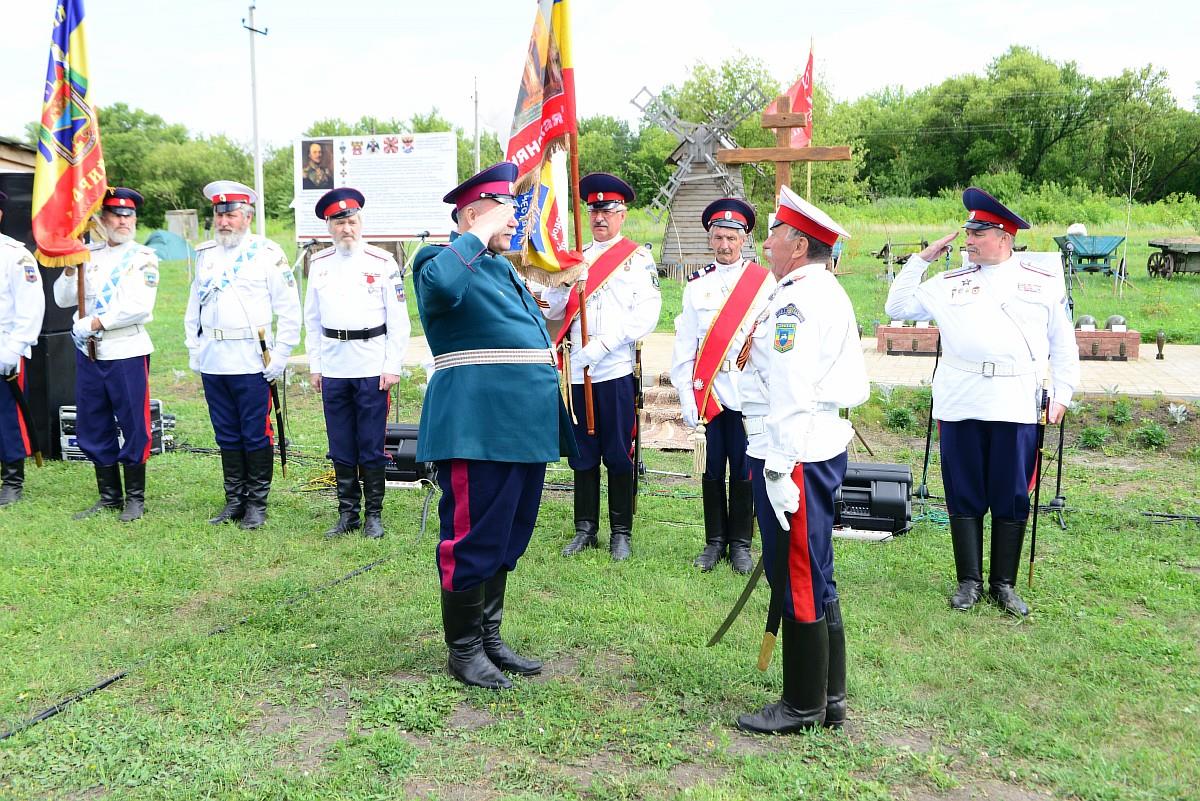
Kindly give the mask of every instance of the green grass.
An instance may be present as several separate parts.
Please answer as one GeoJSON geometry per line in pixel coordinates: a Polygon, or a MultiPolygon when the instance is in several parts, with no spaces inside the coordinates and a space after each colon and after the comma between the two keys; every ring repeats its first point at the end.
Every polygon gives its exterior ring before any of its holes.
{"type": "MultiPolygon", "coordinates": [[[[463,688],[444,676],[433,531],[419,535],[420,492],[388,492],[385,540],[324,540],[319,533],[335,518],[333,499],[307,489],[325,471],[319,399],[294,382],[290,391],[292,438],[299,456],[286,479],[277,474],[267,527],[253,534],[204,522],[221,506],[219,464],[214,457],[180,451],[150,461],[147,518],[129,526],[105,516],[74,523],[69,514],[92,503],[95,487],[87,465],[56,463],[29,469],[27,500],[0,513],[0,727],[6,728],[117,671],[132,667],[131,675],[44,723],[0,743],[0,799],[219,799],[548,798],[796,798],[879,799],[1008,785],[1007,792],[1087,799],[1186,799],[1200,781],[1200,750],[1195,735],[1200,707],[1200,529],[1149,524],[1138,510],[1196,513],[1194,465],[1163,453],[1071,454],[1065,488],[1073,511],[1066,533],[1046,521],[1039,531],[1037,584],[1021,590],[1035,611],[1025,624],[1005,618],[988,606],[960,615],[946,608],[953,570],[945,531],[929,519],[888,545],[839,541],[837,575],[847,624],[851,721],[848,736],[819,733],[770,741],[739,736],[730,725],[735,716],[779,696],[779,664],[762,675],[753,668],[767,600],[762,587],[719,647],[703,647],[743,585],[725,566],[701,576],[689,564],[703,544],[695,482],[651,475],[639,504],[632,561],[615,566],[601,550],[567,561],[557,554],[570,535],[569,471],[553,469],[532,546],[511,581],[505,634],[517,648],[548,659],[547,675],[501,695],[463,688]],[[291,605],[284,601],[384,557],[375,569],[291,605]],[[211,638],[207,632],[249,616],[249,621],[211,638]]],[[[201,448],[214,445],[198,380],[186,367],[180,325],[186,289],[183,265],[165,264],[155,321],[152,390],[179,419],[178,438],[201,448]]],[[[881,458],[919,466],[921,442],[882,431],[887,408],[909,408],[921,422],[928,393],[895,390],[886,404],[878,397],[856,417],[881,458]]],[[[418,419],[416,376],[405,382],[399,417],[418,419]]],[[[682,472],[688,455],[649,453],[650,468],[682,472]]],[[[930,487],[941,489],[935,457],[930,487]]]]}

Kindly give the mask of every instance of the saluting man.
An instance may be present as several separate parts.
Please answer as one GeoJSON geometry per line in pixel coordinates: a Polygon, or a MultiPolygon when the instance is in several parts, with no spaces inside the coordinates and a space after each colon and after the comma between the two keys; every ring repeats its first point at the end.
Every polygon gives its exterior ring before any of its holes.
{"type": "Polygon", "coordinates": [[[537,519],[547,463],[576,452],[559,387],[551,341],[537,302],[511,264],[499,254],[507,250],[516,227],[512,189],[517,167],[508,161],[485,169],[446,194],[444,202],[453,204],[457,229],[448,246],[426,246],[415,256],[413,274],[419,313],[435,363],[422,409],[416,459],[435,463],[442,496],[439,506],[440,538],[436,553],[441,589],[441,607],[451,675],[465,684],[492,689],[512,687],[504,672],[530,676],[541,671],[542,663],[514,652],[500,636],[508,577],[527,548],[537,519]]]}
{"type": "MultiPolygon", "coordinates": [[[[32,421],[25,419],[15,397],[17,393],[24,394],[26,387],[25,363],[38,339],[42,326],[45,304],[41,275],[36,260],[20,241],[0,233],[0,380],[6,385],[0,388],[0,506],[12,504],[22,498],[24,481],[24,459],[33,453],[30,432],[32,421]]],[[[0,191],[0,220],[8,196],[0,191]]]]}
{"type": "Polygon", "coordinates": [[[580,180],[580,193],[586,198],[593,241],[582,250],[586,266],[577,281],[584,281],[588,340],[584,345],[580,317],[580,288],[577,284],[547,288],[542,294],[547,319],[563,320],[555,345],[570,337],[571,395],[579,454],[568,461],[574,472],[574,538],[562,553],[567,557],[598,545],[600,472],[601,460],[607,469],[611,559],[619,561],[630,557],[635,484],[634,443],[638,422],[633,374],[636,342],[653,332],[662,306],[655,262],[645,249],[619,233],[635,193],[625,181],[606,173],[591,173],[580,180]],[[588,433],[585,410],[584,369],[588,368],[594,409],[594,434],[588,433]]]}
{"type": "MultiPolygon", "coordinates": [[[[152,444],[148,383],[150,355],[154,349],[145,325],[151,321],[159,281],[158,260],[155,250],[135,242],[137,213],[145,200],[137,191],[110,187],[102,203],[101,222],[107,241],[90,247],[89,261],[84,267],[85,293],[84,316],[77,315],[71,334],[76,346],[76,430],[79,447],[93,464],[100,498],[92,507],[75,515],[80,520],[106,509],[121,509],[120,522],[130,522],[143,517],[147,464],[152,444]],[[118,426],[124,442],[119,445],[118,426]]],[[[68,266],[53,284],[56,305],[64,308],[79,305],[76,269],[68,266]]]]}
{"type": "Polygon", "coordinates": [[[375,539],[385,535],[381,517],[385,488],[385,437],[390,388],[398,382],[411,328],[404,300],[404,276],[390,253],[362,241],[364,195],[354,188],[338,188],[324,194],[316,204],[316,215],[325,221],[335,244],[311,260],[305,303],[306,344],[313,387],[322,393],[330,457],[335,469],[339,519],[325,534],[328,538],[359,530],[361,501],[365,498],[364,536],[375,539]]]}
{"type": "Polygon", "coordinates": [[[938,421],[942,470],[958,584],[949,604],[957,610],[968,610],[982,598],[983,516],[991,511],[990,599],[1013,616],[1027,616],[1029,608],[1014,590],[1030,506],[1029,495],[1035,480],[1037,426],[1042,406],[1042,381],[1049,365],[1052,381],[1048,410],[1050,425],[1059,422],[1079,381],[1078,351],[1066,304],[1063,278],[1022,260],[1013,250],[1016,233],[1030,224],[981,189],[970,187],[964,193],[967,266],[921,281],[925,270],[959,235],[955,231],[908,260],[890,289],[885,311],[894,319],[937,320],[943,352],[933,383],[933,415],[938,421]]]}
{"type": "Polygon", "coordinates": [[[758,315],[740,358],[748,357],[740,385],[766,574],[771,586],[770,621],[778,620],[782,630],[782,700],[738,718],[738,727],[751,732],[784,734],[818,726],[839,727],[845,722],[845,638],[834,574],[832,539],[835,493],[843,480],[847,463],[846,448],[854,432],[849,421],[839,417],[839,408],[858,406],[869,398],[869,385],[851,301],[825,265],[839,236],[850,235],[827,215],[784,186],[764,252],[778,283],[758,315]]]}
{"type": "Polygon", "coordinates": [[[676,335],[670,377],[679,395],[684,423],[694,429],[701,421],[705,424],[706,464],[702,479],[703,510],[706,546],[693,563],[707,573],[725,556],[726,548],[734,571],[745,575],[753,568],[750,549],[753,532],[753,498],[735,361],[756,313],[775,283],[768,270],[740,255],[756,221],[753,206],[737,198],[721,198],[709,204],[701,215],[716,261],[689,275],[683,294],[681,314],[675,320],[676,335]],[[726,467],[729,479],[726,501],[726,467]]]}
{"type": "Polygon", "coordinates": [[[243,529],[256,529],[264,523],[269,490],[273,474],[270,384],[284,375],[288,357],[299,340],[301,312],[296,281],[285,253],[272,240],[250,233],[256,195],[248,186],[232,181],[215,181],[205,186],[204,192],[213,204],[215,239],[197,246],[196,276],[191,287],[185,317],[185,339],[191,368],[200,373],[216,440],[221,452],[226,504],[210,523],[219,524],[235,519],[243,529]],[[269,348],[269,363],[264,368],[259,339],[261,331],[269,348]],[[273,336],[272,316],[277,319],[273,336]]]}

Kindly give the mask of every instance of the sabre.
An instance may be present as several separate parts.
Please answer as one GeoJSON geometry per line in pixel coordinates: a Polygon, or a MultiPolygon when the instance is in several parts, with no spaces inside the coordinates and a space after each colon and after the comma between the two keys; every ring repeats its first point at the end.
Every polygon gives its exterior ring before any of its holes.
{"type": "Polygon", "coordinates": [[[27,400],[18,383],[19,372],[14,371],[6,380],[20,415],[24,421],[37,467],[43,467],[43,455],[38,442],[36,429],[30,411],[27,400]]]}
{"type": "MultiPolygon", "coordinates": [[[[1037,448],[1035,462],[1035,483],[1033,505],[1033,515],[1031,535],[1030,556],[1027,585],[1032,587],[1036,554],[1036,540],[1040,493],[1040,486],[1042,478],[1042,453],[1048,416],[1049,400],[1048,379],[1043,379],[1042,394],[1040,405],[1037,436],[1037,448]]],[[[1059,468],[1061,470],[1061,462],[1059,468]]]]}
{"type": "MultiPolygon", "coordinates": [[[[769,610],[757,663],[758,670],[764,672],[768,669],[776,642],[783,613],[784,597],[784,576],[787,569],[790,543],[792,514],[787,514],[786,518],[789,524],[787,528],[778,525],[778,521],[774,519],[773,524],[777,526],[775,581],[771,582],[771,592],[769,610]]],[[[780,480],[794,480],[790,476],[780,480]]]]}
{"type": "Polygon", "coordinates": [[[645,471],[645,465],[642,460],[642,425],[641,414],[644,404],[644,399],[642,369],[642,343],[639,339],[634,346],[634,400],[635,422],[634,453],[634,489],[632,510],[635,515],[637,511],[637,501],[641,478],[645,471]]]}
{"type": "Polygon", "coordinates": [[[719,643],[737,618],[748,601],[764,572],[764,563],[761,555],[749,578],[745,587],[726,618],[707,643],[707,647],[712,647],[719,643]]]}
{"type": "MultiPolygon", "coordinates": [[[[276,423],[279,433],[279,450],[282,474],[286,479],[287,473],[286,438],[283,415],[277,383],[269,381],[269,388],[275,411],[276,423]]],[[[260,327],[258,333],[263,364],[266,368],[270,363],[270,355],[265,336],[265,329],[260,327]]]]}

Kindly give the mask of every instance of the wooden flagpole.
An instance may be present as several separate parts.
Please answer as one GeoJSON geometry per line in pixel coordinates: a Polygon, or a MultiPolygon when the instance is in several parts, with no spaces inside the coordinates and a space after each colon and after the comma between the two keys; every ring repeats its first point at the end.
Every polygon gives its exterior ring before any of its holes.
{"type": "MultiPolygon", "coordinates": [[[[581,202],[579,181],[578,132],[572,129],[569,138],[573,223],[576,251],[582,252],[582,236],[581,202]]],[[[589,436],[595,436],[595,421],[591,377],[586,366],[583,370],[584,382],[583,386],[586,426],[589,436]]],[[[581,334],[581,347],[586,347],[589,341],[585,294],[585,286],[586,280],[582,278],[576,282],[576,290],[579,294],[579,315],[581,334]]],[[[568,348],[570,348],[569,333],[566,339],[568,348]]],[[[569,387],[571,377],[567,375],[566,380],[569,387]]]]}

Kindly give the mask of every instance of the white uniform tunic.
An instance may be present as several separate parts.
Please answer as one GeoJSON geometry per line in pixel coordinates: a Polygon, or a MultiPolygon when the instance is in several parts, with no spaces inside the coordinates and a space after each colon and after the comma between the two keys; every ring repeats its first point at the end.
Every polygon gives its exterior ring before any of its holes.
{"type": "Polygon", "coordinates": [[[404,278],[393,257],[381,249],[365,243],[356,253],[345,255],[330,247],[312,258],[305,300],[306,348],[311,372],[331,378],[359,378],[400,373],[411,327],[404,299],[404,278]],[[388,327],[386,333],[366,340],[337,340],[323,335],[323,329],[354,330],[374,328],[384,324],[388,327]]]}
{"type": "Polygon", "coordinates": [[[821,462],[843,453],[854,432],[849,421],[838,417],[838,408],[856,406],[868,400],[870,390],[853,308],[847,294],[822,262],[796,268],[778,283],[762,311],[755,318],[748,364],[740,376],[739,387],[748,433],[748,456],[765,460],[765,469],[789,474],[798,462],[821,462]]]}
{"type": "MultiPolygon", "coordinates": [[[[589,342],[599,339],[607,353],[588,371],[592,381],[598,383],[632,374],[634,363],[633,344],[651,333],[656,327],[661,308],[661,296],[658,285],[656,264],[647,251],[640,246],[612,275],[599,290],[590,294],[586,308],[588,323],[589,342]]],[[[546,289],[541,298],[550,305],[542,311],[548,319],[562,319],[571,293],[576,288],[559,286],[546,289]]],[[[605,242],[593,242],[584,248],[583,255],[589,266],[622,237],[616,236],[605,242]]],[[[573,358],[581,348],[580,320],[577,314],[570,329],[571,351],[573,358]]],[[[584,380],[582,366],[573,360],[571,383],[582,384],[584,380]]],[[[586,268],[580,280],[587,276],[586,268]]]]}
{"type": "Polygon", "coordinates": [[[296,282],[287,258],[280,247],[269,239],[247,233],[238,247],[226,248],[211,240],[197,247],[196,275],[190,291],[185,319],[185,343],[189,351],[191,368],[197,372],[222,375],[260,373],[264,369],[256,330],[264,327],[268,345],[272,348],[272,360],[287,357],[299,341],[301,312],[296,282]],[[274,337],[270,326],[274,315],[278,317],[274,337]]]}
{"type": "MultiPolygon", "coordinates": [[[[115,247],[105,243],[91,247],[90,261],[85,265],[85,313],[87,317],[98,317],[104,329],[96,344],[96,360],[114,360],[147,355],[153,352],[153,345],[145,326],[151,321],[159,281],[158,258],[154,250],[132,241],[115,247]]],[[[54,301],[62,308],[78,306],[77,276],[73,270],[64,270],[53,283],[54,301]]]]}
{"type": "MultiPolygon", "coordinates": [[[[680,394],[693,392],[693,374],[695,360],[711,326],[722,307],[744,272],[747,261],[741,259],[729,265],[713,263],[688,280],[683,293],[681,314],[675,318],[676,335],[670,373],[671,383],[680,394]]],[[[775,278],[768,276],[761,286],[748,315],[732,339],[723,362],[713,382],[713,392],[724,408],[740,411],[742,407],[738,383],[736,360],[755,317],[755,313],[766,301],[775,284],[775,278]]]]}
{"type": "Polygon", "coordinates": [[[975,420],[1037,423],[1041,385],[1048,361],[1052,371],[1052,402],[1068,405],[1079,380],[1078,353],[1061,279],[1032,264],[1022,263],[1019,252],[1000,264],[988,266],[971,265],[920,281],[928,263],[913,255],[892,284],[885,309],[893,319],[936,320],[942,337],[943,356],[933,382],[933,417],[946,421],[975,420]]]}
{"type": "Polygon", "coordinates": [[[0,349],[28,358],[31,354],[31,349],[37,342],[41,330],[45,305],[41,275],[36,261],[22,243],[0,233],[0,349]]]}

